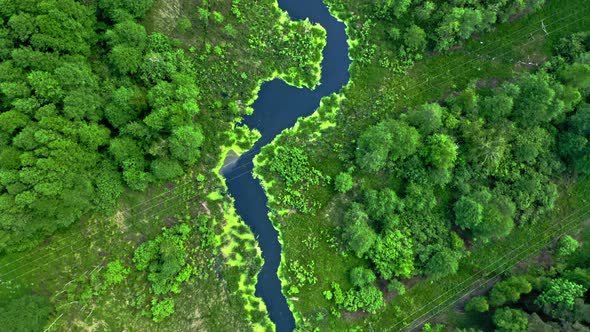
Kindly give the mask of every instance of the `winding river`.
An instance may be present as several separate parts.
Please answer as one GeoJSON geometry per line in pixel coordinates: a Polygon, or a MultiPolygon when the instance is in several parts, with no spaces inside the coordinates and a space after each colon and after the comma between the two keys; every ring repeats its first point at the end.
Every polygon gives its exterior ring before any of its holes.
{"type": "Polygon", "coordinates": [[[279,7],[286,11],[294,21],[309,18],[312,22],[321,24],[327,31],[327,45],[323,51],[323,55],[321,84],[314,90],[295,88],[277,79],[263,84],[259,93],[259,97],[253,105],[255,112],[244,120],[245,124],[260,131],[262,137],[249,152],[245,154],[229,167],[223,170],[230,193],[235,199],[236,210],[253,231],[259,242],[264,262],[256,287],[256,295],[261,297],[267,306],[271,319],[276,325],[277,331],[292,331],[295,327],[295,321],[281,290],[281,284],[277,274],[281,258],[281,246],[278,239],[278,234],[268,217],[267,198],[259,183],[252,175],[252,160],[264,145],[268,144],[285,129],[293,126],[299,117],[306,117],[312,114],[318,106],[321,98],[339,91],[349,80],[348,68],[351,62],[348,56],[348,46],[345,25],[334,18],[321,0],[278,0],[279,7]]]}

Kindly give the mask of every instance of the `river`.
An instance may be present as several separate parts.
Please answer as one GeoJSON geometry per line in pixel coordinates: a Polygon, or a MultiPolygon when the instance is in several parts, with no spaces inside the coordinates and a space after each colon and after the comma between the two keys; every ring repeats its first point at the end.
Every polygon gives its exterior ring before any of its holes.
{"type": "Polygon", "coordinates": [[[258,129],[262,136],[252,149],[223,171],[230,194],[234,197],[237,212],[252,230],[258,240],[264,262],[256,287],[256,295],[262,298],[266,305],[271,319],[279,332],[292,331],[295,327],[295,321],[281,290],[281,285],[277,273],[281,258],[281,246],[278,239],[278,234],[268,217],[267,198],[258,180],[252,177],[253,157],[260,152],[260,148],[268,144],[285,129],[292,127],[299,117],[308,117],[318,108],[321,98],[339,91],[349,80],[348,68],[351,62],[348,56],[348,46],[345,25],[334,18],[321,0],[278,0],[279,7],[287,12],[292,20],[302,20],[308,17],[312,22],[321,24],[327,31],[327,45],[323,51],[323,55],[321,84],[314,90],[295,88],[277,79],[263,84],[258,97],[253,105],[254,113],[243,120],[248,127],[258,129]]]}

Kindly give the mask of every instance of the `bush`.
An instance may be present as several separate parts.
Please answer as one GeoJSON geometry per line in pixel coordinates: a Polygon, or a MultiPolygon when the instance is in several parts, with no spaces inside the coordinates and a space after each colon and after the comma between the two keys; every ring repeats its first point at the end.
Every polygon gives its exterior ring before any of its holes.
{"type": "Polygon", "coordinates": [[[571,255],[572,254],[578,249],[579,245],[578,241],[572,237],[568,235],[564,235],[566,236],[561,237],[557,244],[556,253],[558,256],[562,256],[562,257],[571,255]]]}
{"type": "Polygon", "coordinates": [[[391,280],[387,286],[387,289],[390,291],[397,291],[399,295],[404,295],[406,291],[405,285],[398,280],[396,279],[392,280],[391,280]]]}
{"type": "Polygon", "coordinates": [[[481,313],[486,312],[489,310],[489,306],[488,302],[486,298],[482,296],[477,296],[470,300],[465,307],[465,310],[471,312],[476,312],[481,313]]]}
{"type": "Polygon", "coordinates": [[[155,299],[152,300],[152,304],[151,308],[152,318],[155,322],[159,322],[174,313],[174,302],[171,298],[166,298],[166,299],[159,301],[155,299]]]}
{"type": "Polygon", "coordinates": [[[523,311],[515,309],[505,308],[499,308],[495,313],[493,317],[493,321],[497,328],[497,331],[502,332],[526,332],[528,325],[528,319],[526,315],[523,311]]]}
{"type": "Polygon", "coordinates": [[[116,260],[107,264],[106,269],[104,276],[105,283],[105,287],[116,284],[120,283],[126,278],[130,271],[130,269],[124,266],[124,265],[120,260],[116,260]]]}
{"type": "Polygon", "coordinates": [[[353,180],[352,176],[348,173],[343,172],[336,176],[334,184],[335,184],[335,188],[338,192],[345,193],[352,189],[353,184],[353,180]]]}
{"type": "Polygon", "coordinates": [[[190,20],[188,18],[184,17],[183,16],[177,23],[177,28],[179,32],[184,33],[185,33],[192,29],[192,24],[190,20]]]}
{"type": "Polygon", "coordinates": [[[354,267],[350,272],[350,280],[353,285],[358,287],[362,287],[366,285],[372,284],[376,279],[376,278],[372,270],[361,267],[354,267]]]}
{"type": "Polygon", "coordinates": [[[357,203],[353,203],[350,209],[345,213],[344,220],[345,224],[343,228],[342,239],[347,248],[354,252],[359,258],[365,255],[370,250],[377,239],[377,235],[373,229],[368,225],[368,216],[363,210],[361,205],[357,203]]]}
{"type": "Polygon", "coordinates": [[[560,278],[551,280],[545,289],[537,299],[535,303],[543,307],[547,313],[554,313],[553,308],[558,305],[561,305],[570,310],[574,308],[575,298],[582,298],[587,289],[583,286],[565,279],[560,278]]]}
{"type": "Polygon", "coordinates": [[[162,234],[150,241],[145,242],[138,247],[135,251],[133,261],[137,270],[142,271],[147,271],[147,279],[151,286],[150,292],[155,295],[152,299],[152,313],[154,321],[160,321],[174,312],[174,304],[171,299],[166,299],[162,301],[158,300],[157,295],[167,295],[173,293],[178,294],[182,283],[188,280],[194,274],[194,268],[188,261],[189,256],[188,237],[191,230],[189,226],[185,224],[178,225],[164,230],[162,234]]]}
{"type": "Polygon", "coordinates": [[[383,235],[379,237],[373,249],[370,257],[375,265],[377,270],[383,278],[390,279],[393,277],[403,277],[407,278],[411,277],[414,271],[414,263],[412,247],[412,240],[406,232],[402,233],[397,229],[393,230],[387,230],[383,235]]]}
{"type": "Polygon", "coordinates": [[[520,299],[521,294],[526,294],[532,291],[532,286],[524,276],[519,276],[517,277],[511,277],[508,279],[500,282],[495,285],[490,293],[490,297],[489,301],[490,305],[497,307],[502,305],[508,302],[514,302],[520,299]]]}
{"type": "Polygon", "coordinates": [[[458,255],[450,250],[448,249],[444,249],[433,256],[428,262],[425,267],[425,271],[428,276],[434,280],[437,280],[449,275],[456,273],[458,269],[458,255]]]}

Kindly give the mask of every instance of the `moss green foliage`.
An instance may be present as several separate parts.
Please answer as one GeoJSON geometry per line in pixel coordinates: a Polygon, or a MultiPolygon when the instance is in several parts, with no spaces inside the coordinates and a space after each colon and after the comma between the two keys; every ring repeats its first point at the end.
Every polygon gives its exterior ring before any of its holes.
{"type": "Polygon", "coordinates": [[[334,184],[335,188],[338,192],[345,193],[352,189],[353,183],[353,179],[351,175],[347,173],[341,173],[336,176],[334,180],[334,184]]]}
{"type": "Polygon", "coordinates": [[[497,310],[494,314],[493,319],[497,331],[508,332],[523,332],[528,331],[528,319],[525,313],[520,310],[508,308],[502,308],[497,310]]]}
{"type": "Polygon", "coordinates": [[[532,288],[531,284],[523,277],[512,277],[508,279],[495,284],[490,293],[490,298],[489,302],[491,306],[501,306],[505,304],[510,302],[514,302],[519,300],[522,294],[526,294],[531,292],[532,288]]]}
{"type": "Polygon", "coordinates": [[[488,302],[486,298],[481,296],[478,296],[473,298],[469,301],[465,307],[465,310],[473,312],[477,312],[481,313],[486,312],[489,310],[489,306],[488,302]]]}
{"type": "Polygon", "coordinates": [[[41,330],[47,324],[50,314],[54,310],[44,297],[36,295],[23,295],[23,296],[7,302],[3,301],[0,305],[0,320],[2,323],[2,329],[7,331],[22,332],[41,330]]]}
{"type": "Polygon", "coordinates": [[[559,239],[558,244],[557,242],[556,254],[560,256],[568,256],[572,254],[577,250],[579,246],[579,242],[575,239],[569,235],[565,235],[559,239]]]}

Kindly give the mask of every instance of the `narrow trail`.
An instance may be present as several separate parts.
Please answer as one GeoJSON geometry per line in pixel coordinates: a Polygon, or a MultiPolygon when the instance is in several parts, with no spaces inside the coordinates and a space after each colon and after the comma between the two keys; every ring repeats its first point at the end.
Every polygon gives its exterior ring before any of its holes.
{"type": "Polygon", "coordinates": [[[256,295],[261,297],[267,306],[271,320],[275,323],[277,331],[292,331],[295,327],[295,320],[281,289],[281,284],[277,274],[281,258],[281,247],[277,232],[268,217],[267,198],[258,180],[252,177],[252,160],[259,153],[261,148],[269,143],[284,130],[293,126],[299,117],[306,117],[312,114],[319,106],[321,98],[339,91],[349,80],[348,68],[351,62],[348,56],[348,38],[345,31],[345,25],[334,18],[321,0],[278,0],[279,7],[287,12],[293,20],[302,20],[308,18],[311,22],[320,24],[327,32],[327,45],[323,51],[322,73],[321,84],[314,90],[294,88],[279,80],[274,80],[263,84],[258,98],[254,104],[254,114],[243,120],[248,127],[258,129],[262,136],[255,146],[230,166],[223,169],[230,195],[234,197],[237,212],[253,231],[259,242],[264,262],[256,287],[256,295]]]}

